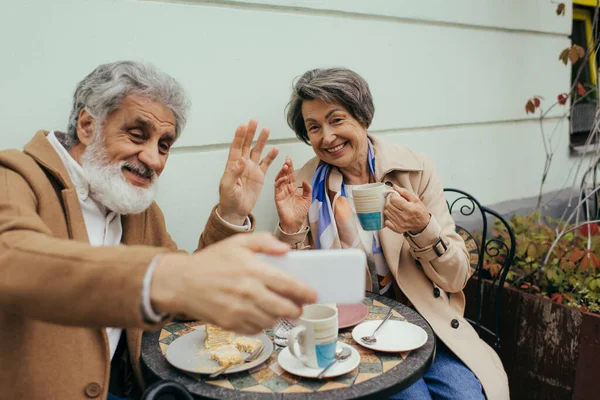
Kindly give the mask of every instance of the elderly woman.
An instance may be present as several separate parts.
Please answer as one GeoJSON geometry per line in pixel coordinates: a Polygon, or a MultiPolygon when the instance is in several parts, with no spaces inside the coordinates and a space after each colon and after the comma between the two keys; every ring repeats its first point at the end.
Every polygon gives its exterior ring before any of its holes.
{"type": "Polygon", "coordinates": [[[275,181],[275,200],[280,223],[276,229],[277,237],[298,249],[342,248],[359,247],[367,253],[367,289],[394,298],[416,309],[429,323],[439,339],[434,363],[420,380],[392,398],[399,399],[483,399],[509,399],[506,373],[496,353],[482,341],[464,317],[465,297],[462,291],[469,277],[468,255],[462,238],[457,234],[443,195],[443,188],[432,161],[426,156],[369,135],[368,130],[374,116],[374,105],[368,85],[362,77],[347,68],[309,70],[295,84],[287,110],[287,121],[299,139],[312,146],[316,155],[295,175],[291,159],[287,158],[275,181]],[[383,181],[398,193],[388,196],[384,211],[385,227],[378,231],[365,231],[361,228],[352,200],[353,186],[383,181]]]}

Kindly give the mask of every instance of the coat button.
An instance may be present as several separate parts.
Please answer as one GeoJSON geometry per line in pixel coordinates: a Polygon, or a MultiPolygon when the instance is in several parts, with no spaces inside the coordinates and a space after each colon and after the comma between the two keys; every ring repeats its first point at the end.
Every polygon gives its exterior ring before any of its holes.
{"type": "Polygon", "coordinates": [[[389,187],[393,187],[393,183],[389,181],[387,181],[386,180],[385,185],[389,187]]]}
{"type": "Polygon", "coordinates": [[[459,321],[457,319],[453,319],[451,322],[451,324],[452,328],[457,329],[459,326],[459,321]]]}
{"type": "Polygon", "coordinates": [[[85,388],[85,395],[90,398],[95,398],[99,396],[102,392],[102,387],[99,383],[93,382],[88,384],[85,388]]]}
{"type": "Polygon", "coordinates": [[[440,289],[436,287],[435,287],[433,291],[433,294],[435,298],[441,297],[440,296],[440,289]]]}

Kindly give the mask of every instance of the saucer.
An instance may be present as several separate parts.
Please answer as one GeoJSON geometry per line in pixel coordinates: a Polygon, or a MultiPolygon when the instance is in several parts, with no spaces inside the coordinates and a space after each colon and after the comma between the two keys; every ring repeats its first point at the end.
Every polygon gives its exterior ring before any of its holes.
{"type": "Polygon", "coordinates": [[[338,323],[339,329],[349,328],[358,324],[364,320],[369,313],[369,309],[365,304],[359,303],[361,304],[337,305],[338,313],[338,323]]]}
{"type": "Polygon", "coordinates": [[[376,334],[377,343],[369,344],[362,341],[361,338],[372,334],[382,320],[371,320],[362,323],[355,327],[352,332],[352,336],[356,343],[366,348],[383,352],[403,352],[416,349],[424,345],[427,341],[427,333],[420,327],[411,323],[403,321],[391,320],[387,321],[383,327],[376,334]]]}
{"type": "MultiPolygon", "coordinates": [[[[301,361],[292,355],[287,347],[278,354],[278,362],[282,369],[294,375],[306,378],[316,378],[323,368],[316,369],[305,366],[301,361]]],[[[346,347],[350,349],[352,353],[350,357],[343,361],[339,361],[328,370],[324,377],[325,378],[329,378],[339,376],[347,373],[357,368],[360,363],[360,356],[357,350],[351,346],[338,341],[337,345],[337,349],[346,347]]]]}

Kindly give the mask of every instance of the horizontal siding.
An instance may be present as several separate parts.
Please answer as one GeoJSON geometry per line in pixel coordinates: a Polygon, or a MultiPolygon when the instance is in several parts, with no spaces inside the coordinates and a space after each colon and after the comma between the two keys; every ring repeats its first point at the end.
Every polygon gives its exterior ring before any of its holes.
{"type": "Polygon", "coordinates": [[[346,14],[418,21],[427,23],[458,24],[486,28],[494,28],[564,34],[570,33],[570,6],[566,10],[566,18],[556,20],[557,2],[550,0],[427,0],[410,1],[388,0],[231,0],[149,0],[164,2],[181,2],[200,5],[206,4],[245,7],[256,7],[266,10],[273,9],[277,11],[346,14]]]}
{"type": "Polygon", "coordinates": [[[394,21],[373,21],[360,18],[272,12],[238,8],[150,2],[108,1],[52,3],[39,1],[32,16],[32,6],[20,3],[12,5],[5,25],[0,26],[0,37],[19,37],[19,41],[8,41],[5,51],[14,62],[0,65],[4,95],[0,96],[0,111],[9,131],[19,133],[1,144],[8,147],[22,145],[24,135],[38,128],[65,128],[72,90],[76,83],[99,63],[124,58],[141,59],[151,61],[180,80],[194,101],[188,129],[177,146],[199,146],[228,142],[236,125],[253,117],[272,129],[274,140],[292,137],[282,115],[294,77],[314,67],[347,66],[362,74],[372,87],[377,110],[372,129],[376,131],[524,119],[524,102],[533,94],[552,99],[569,85],[569,70],[557,61],[557,54],[570,43],[566,36],[494,30],[474,30],[466,27],[394,21]]]}

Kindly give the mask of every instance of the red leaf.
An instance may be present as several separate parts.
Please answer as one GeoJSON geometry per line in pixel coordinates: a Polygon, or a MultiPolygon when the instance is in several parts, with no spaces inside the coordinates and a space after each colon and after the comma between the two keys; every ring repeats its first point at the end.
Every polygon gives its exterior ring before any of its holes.
{"type": "Polygon", "coordinates": [[[569,96],[565,93],[561,93],[563,94],[559,94],[557,98],[559,104],[561,105],[565,105],[567,101],[568,97],[569,96]]]}
{"type": "Polygon", "coordinates": [[[583,86],[579,81],[577,84],[577,92],[579,96],[584,96],[586,92],[585,88],[583,86]]]}
{"type": "Polygon", "coordinates": [[[579,228],[579,231],[582,235],[587,236],[589,231],[590,236],[591,235],[595,235],[599,233],[600,229],[596,223],[591,223],[593,224],[586,224],[579,228]]]}
{"type": "Polygon", "coordinates": [[[533,101],[532,100],[528,100],[526,104],[525,109],[527,114],[530,113],[535,113],[535,106],[533,101]]]}
{"type": "Polygon", "coordinates": [[[541,103],[539,98],[538,97],[534,97],[533,101],[534,103],[534,105],[537,109],[540,105],[540,103],[541,103]]]}
{"type": "Polygon", "coordinates": [[[569,53],[570,49],[568,48],[562,51],[559,56],[559,60],[560,60],[566,65],[567,65],[569,57],[569,53]]]}
{"type": "Polygon", "coordinates": [[[577,48],[576,45],[573,45],[569,51],[569,59],[573,65],[575,63],[579,60],[580,56],[580,52],[577,48]]]}
{"type": "Polygon", "coordinates": [[[551,295],[550,300],[554,303],[558,304],[562,304],[563,298],[561,293],[555,293],[551,295]]]}
{"type": "Polygon", "coordinates": [[[600,261],[596,255],[591,251],[589,251],[589,256],[591,260],[591,264],[593,272],[595,273],[596,267],[599,267],[600,265],[600,261]]]}
{"type": "Polygon", "coordinates": [[[575,262],[580,260],[585,254],[585,252],[577,248],[575,248],[571,254],[571,258],[570,256],[571,261],[575,262]]]}
{"type": "Polygon", "coordinates": [[[591,263],[591,258],[589,254],[589,253],[586,252],[585,256],[582,259],[580,264],[581,270],[585,272],[589,267],[591,263]]]}
{"type": "Polygon", "coordinates": [[[531,284],[525,283],[524,283],[520,285],[520,288],[525,290],[529,289],[530,285],[531,284]]]}
{"type": "Polygon", "coordinates": [[[584,48],[578,45],[575,45],[573,46],[578,53],[579,57],[582,58],[585,56],[585,52],[584,48]]]}

